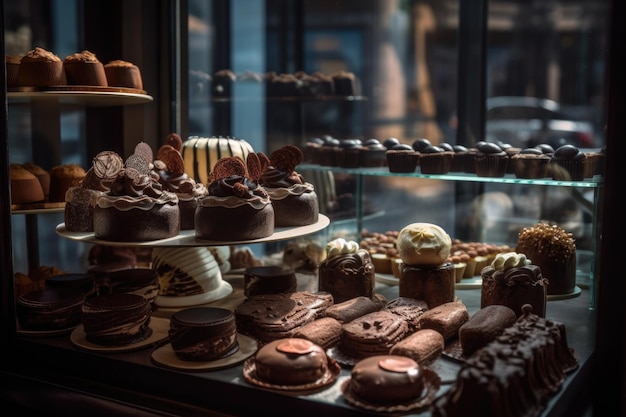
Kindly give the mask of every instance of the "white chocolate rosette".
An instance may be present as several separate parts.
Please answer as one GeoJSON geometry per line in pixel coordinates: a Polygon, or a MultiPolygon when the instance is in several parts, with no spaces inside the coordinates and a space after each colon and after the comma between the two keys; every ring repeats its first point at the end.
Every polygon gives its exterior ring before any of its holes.
{"type": "Polygon", "coordinates": [[[327,259],[331,259],[343,255],[356,253],[360,248],[358,243],[354,241],[348,241],[343,238],[337,238],[327,243],[326,249],[327,255],[327,259]]]}
{"type": "Polygon", "coordinates": [[[522,267],[531,264],[531,260],[528,259],[525,254],[522,254],[515,252],[498,253],[490,265],[496,270],[502,271],[514,268],[522,267]]]}
{"type": "Polygon", "coordinates": [[[431,267],[443,264],[450,255],[452,242],[450,237],[443,228],[435,224],[418,222],[407,225],[400,231],[396,243],[397,249],[401,259],[406,265],[431,267]]]}

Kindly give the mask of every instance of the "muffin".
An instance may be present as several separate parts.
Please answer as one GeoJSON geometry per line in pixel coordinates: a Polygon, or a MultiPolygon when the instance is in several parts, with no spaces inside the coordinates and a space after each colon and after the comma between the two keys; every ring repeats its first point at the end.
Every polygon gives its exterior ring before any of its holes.
{"type": "Polygon", "coordinates": [[[10,192],[12,204],[18,204],[39,202],[44,200],[44,193],[41,184],[35,175],[19,164],[10,164],[10,180],[11,190],[10,192]]]}
{"type": "Polygon", "coordinates": [[[72,54],[68,56],[64,59],[63,64],[66,74],[68,84],[73,85],[96,86],[107,86],[108,84],[104,66],[98,59],[94,53],[84,50],[84,51],[72,54]]]}
{"type": "Polygon", "coordinates": [[[550,160],[550,167],[552,178],[556,180],[563,180],[580,181],[584,180],[586,154],[576,147],[568,144],[569,145],[563,145],[556,149],[550,160]]]}
{"type": "Polygon", "coordinates": [[[107,80],[108,86],[117,87],[122,87],[134,89],[143,90],[143,84],[141,72],[138,66],[130,62],[122,60],[113,60],[104,65],[104,68],[107,80]]]}
{"type": "Polygon", "coordinates": [[[445,174],[449,172],[454,153],[450,151],[446,151],[440,147],[431,145],[425,147],[420,151],[418,163],[422,174],[431,174],[435,175],[440,174],[445,174]]]}
{"type": "Polygon", "coordinates": [[[18,81],[19,66],[22,57],[14,55],[5,55],[6,74],[6,78],[7,88],[11,89],[19,86],[18,81]]]}
{"type": "Polygon", "coordinates": [[[390,172],[395,173],[412,173],[416,171],[419,155],[409,144],[397,144],[386,151],[387,164],[390,172]]]}
{"type": "Polygon", "coordinates": [[[477,151],[474,157],[476,168],[476,175],[483,177],[502,177],[505,175],[509,159],[509,157],[505,151],[498,145],[494,143],[483,143],[477,146],[477,151]]]}
{"type": "Polygon", "coordinates": [[[540,178],[546,178],[548,175],[548,168],[550,160],[550,157],[542,152],[540,148],[526,148],[511,157],[510,162],[513,168],[513,172],[517,178],[535,179],[540,178]]]}
{"type": "Polygon", "coordinates": [[[50,183],[49,200],[52,202],[64,202],[66,193],[69,188],[79,186],[81,181],[85,178],[86,172],[84,168],[77,164],[66,164],[53,167],[50,171],[50,183]]]}
{"type": "Polygon", "coordinates": [[[60,85],[67,85],[67,79],[62,60],[53,53],[40,47],[36,47],[21,58],[19,67],[17,83],[19,87],[44,87],[60,85]]]}
{"type": "Polygon", "coordinates": [[[387,149],[379,140],[374,138],[371,138],[364,141],[361,148],[359,156],[359,167],[379,167],[386,166],[387,161],[386,158],[386,153],[387,149]]]}

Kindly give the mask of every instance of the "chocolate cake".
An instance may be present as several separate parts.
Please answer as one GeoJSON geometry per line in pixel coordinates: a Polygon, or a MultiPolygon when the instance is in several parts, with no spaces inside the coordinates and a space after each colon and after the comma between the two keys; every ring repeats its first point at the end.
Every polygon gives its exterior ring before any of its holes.
{"type": "Polygon", "coordinates": [[[372,297],[375,283],[375,272],[369,251],[360,248],[358,243],[354,241],[347,241],[342,238],[337,238],[328,243],[326,247],[326,259],[320,263],[318,273],[318,289],[332,294],[335,303],[339,303],[358,296],[372,297]]]}
{"type": "Polygon", "coordinates": [[[274,210],[268,194],[258,181],[263,169],[261,161],[255,152],[247,155],[246,162],[237,157],[228,157],[218,160],[211,175],[211,181],[208,195],[199,200],[195,216],[195,234],[198,239],[227,242],[259,239],[271,236],[274,232],[275,218],[274,210]]]}
{"type": "Polygon", "coordinates": [[[482,270],[481,301],[481,308],[496,304],[510,307],[519,317],[522,313],[522,306],[529,303],[533,308],[534,313],[541,317],[545,317],[546,309],[548,280],[542,274],[542,270],[538,265],[532,264],[525,254],[514,252],[497,254],[493,262],[482,270]]]}
{"type": "Polygon", "coordinates": [[[448,261],[439,266],[422,268],[422,267],[409,266],[403,263],[399,267],[400,272],[399,285],[399,296],[418,299],[425,301],[429,308],[433,308],[439,305],[453,301],[455,297],[455,276],[454,265],[448,261]]]}
{"type": "Polygon", "coordinates": [[[358,296],[333,305],[327,308],[325,313],[327,317],[331,317],[342,323],[347,323],[357,318],[369,313],[380,310],[381,306],[373,301],[372,298],[363,296],[358,296]]]}
{"type": "Polygon", "coordinates": [[[260,266],[246,268],[244,272],[244,295],[248,296],[252,296],[260,294],[287,293],[292,293],[297,291],[297,282],[294,269],[287,265],[264,265],[260,266]]]}
{"type": "Polygon", "coordinates": [[[429,364],[435,361],[441,354],[445,346],[445,341],[443,335],[439,332],[435,330],[426,328],[417,331],[409,335],[392,346],[389,353],[393,355],[408,356],[420,364],[429,364]]]}
{"type": "Polygon", "coordinates": [[[316,223],[319,217],[319,202],[313,184],[306,181],[302,175],[295,171],[296,167],[303,161],[303,154],[299,147],[288,145],[275,150],[270,154],[268,163],[259,179],[259,184],[263,186],[267,192],[274,208],[275,218],[275,227],[284,227],[303,226],[316,223]]]}
{"type": "MultiPolygon", "coordinates": [[[[102,167],[108,178],[114,178],[109,190],[98,198],[97,205],[94,209],[94,235],[96,239],[124,242],[159,240],[175,236],[180,232],[180,213],[176,194],[162,190],[159,184],[151,176],[151,160],[142,152],[134,153],[126,159],[123,170],[115,164],[110,164],[102,167]]],[[[147,146],[135,147],[136,152],[143,149],[147,146]]]]}
{"type": "Polygon", "coordinates": [[[17,81],[18,86],[23,87],[45,87],[61,85],[67,85],[67,79],[62,60],[52,52],[40,47],[36,47],[21,57],[18,70],[17,81]]]}
{"type": "Polygon", "coordinates": [[[419,329],[420,325],[419,324],[420,317],[428,310],[428,304],[423,300],[410,297],[397,297],[387,302],[384,308],[389,311],[405,320],[409,326],[410,331],[413,332],[419,329]]]}
{"type": "Polygon", "coordinates": [[[92,297],[84,301],[82,308],[82,320],[86,340],[92,343],[104,346],[117,346],[133,344],[145,340],[151,335],[152,331],[149,326],[151,317],[151,306],[143,296],[134,294],[116,293],[92,297]]]}
{"type": "Polygon", "coordinates": [[[237,333],[235,315],[231,310],[213,307],[192,307],[177,311],[171,317],[168,335],[171,346],[175,353],[181,360],[194,361],[212,361],[232,355],[238,350],[237,333]]]}
{"type": "Polygon", "coordinates": [[[124,293],[140,295],[145,298],[152,307],[156,309],[155,301],[159,292],[159,280],[157,270],[150,268],[143,268],[129,268],[109,272],[102,277],[98,279],[99,295],[118,293],[124,293]]]}
{"type": "Polygon", "coordinates": [[[63,61],[63,65],[65,70],[68,84],[72,85],[89,86],[108,86],[107,78],[103,64],[99,60],[93,52],[86,50],[81,51],[67,56],[63,61]]]}
{"type": "Polygon", "coordinates": [[[62,330],[74,327],[81,323],[81,307],[86,297],[86,293],[78,289],[68,288],[58,288],[44,287],[43,289],[28,292],[21,295],[17,298],[16,305],[16,314],[19,325],[25,330],[42,331],[51,331],[62,330]]]}
{"type": "Polygon", "coordinates": [[[108,86],[115,87],[120,87],[143,90],[143,81],[141,71],[138,66],[131,62],[120,60],[113,60],[104,65],[104,68],[107,79],[108,86]]]}
{"type": "Polygon", "coordinates": [[[293,337],[306,339],[326,349],[330,348],[339,343],[342,330],[342,323],[332,317],[327,316],[315,320],[302,326],[294,332],[293,337]]]}

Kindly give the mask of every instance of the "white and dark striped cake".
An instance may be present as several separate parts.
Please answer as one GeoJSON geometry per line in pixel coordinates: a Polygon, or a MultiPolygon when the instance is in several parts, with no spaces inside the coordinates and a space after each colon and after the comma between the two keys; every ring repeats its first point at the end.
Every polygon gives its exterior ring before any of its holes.
{"type": "Polygon", "coordinates": [[[233,137],[208,137],[190,136],[183,144],[181,153],[184,161],[184,172],[193,177],[196,181],[206,185],[209,183],[210,174],[217,160],[225,157],[236,156],[241,158],[245,161],[248,154],[254,151],[251,145],[246,141],[242,139],[233,137]]]}
{"type": "Polygon", "coordinates": [[[219,264],[209,249],[205,247],[160,247],[154,249],[152,253],[152,268],[156,270],[159,278],[160,291],[155,302],[159,307],[177,307],[192,306],[214,301],[225,297],[232,293],[232,286],[227,282],[223,280],[219,264]]]}

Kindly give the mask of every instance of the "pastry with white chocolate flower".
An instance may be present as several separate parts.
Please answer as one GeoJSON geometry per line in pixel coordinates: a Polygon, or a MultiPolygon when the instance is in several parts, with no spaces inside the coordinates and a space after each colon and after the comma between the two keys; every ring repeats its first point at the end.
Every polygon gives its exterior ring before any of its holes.
{"type": "Polygon", "coordinates": [[[437,266],[446,261],[450,253],[452,243],[450,237],[443,228],[435,224],[418,222],[407,225],[399,232],[396,244],[399,254],[402,260],[406,265],[426,267],[427,266],[437,266]]]}
{"type": "Polygon", "coordinates": [[[446,259],[450,256],[451,244],[451,239],[444,229],[435,224],[418,222],[407,225],[399,232],[396,244],[398,252],[402,262],[399,266],[399,296],[424,300],[430,309],[455,300],[455,276],[454,265],[446,259]]]}
{"type": "Polygon", "coordinates": [[[326,259],[319,265],[319,272],[318,289],[332,294],[335,303],[339,303],[358,296],[373,297],[375,281],[375,271],[370,254],[367,250],[361,248],[357,242],[346,240],[342,238],[337,238],[327,243],[326,250],[326,259]]]}
{"type": "Polygon", "coordinates": [[[516,252],[498,253],[492,263],[482,269],[481,308],[494,304],[507,306],[513,310],[519,318],[522,313],[522,305],[531,304],[534,313],[541,317],[545,317],[547,294],[548,280],[543,277],[541,267],[532,263],[524,254],[516,252]]]}

